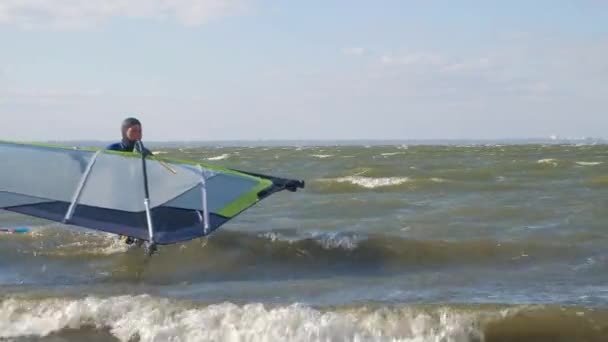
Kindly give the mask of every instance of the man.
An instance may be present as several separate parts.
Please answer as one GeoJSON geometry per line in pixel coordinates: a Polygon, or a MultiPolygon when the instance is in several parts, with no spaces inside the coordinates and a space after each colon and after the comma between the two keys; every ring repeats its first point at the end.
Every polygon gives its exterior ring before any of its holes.
{"type": "MultiPolygon", "coordinates": [[[[133,152],[136,148],[136,143],[142,139],[142,129],[140,121],[138,119],[131,117],[124,119],[121,126],[121,131],[122,137],[121,141],[113,144],[109,145],[106,149],[110,150],[128,152],[133,152]]],[[[147,155],[153,154],[147,149],[145,147],[143,153],[147,155]]]]}
{"type": "MultiPolygon", "coordinates": [[[[122,137],[121,141],[110,145],[105,148],[108,150],[127,152],[139,151],[138,150],[137,142],[142,139],[142,129],[140,121],[132,116],[122,121],[121,130],[122,137]]],[[[141,246],[144,242],[132,237],[120,236],[120,239],[125,241],[126,244],[130,245],[134,243],[138,246],[141,246]]],[[[146,155],[153,155],[145,146],[143,153],[146,155]]]]}

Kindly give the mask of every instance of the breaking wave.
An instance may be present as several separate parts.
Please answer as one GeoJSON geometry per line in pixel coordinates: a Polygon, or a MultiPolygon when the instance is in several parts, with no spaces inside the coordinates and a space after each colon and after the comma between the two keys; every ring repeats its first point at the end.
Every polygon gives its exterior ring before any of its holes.
{"type": "Polygon", "coordinates": [[[222,160],[226,159],[230,157],[230,154],[220,154],[222,155],[207,158],[207,160],[214,161],[222,160]]]}
{"type": "Polygon", "coordinates": [[[340,183],[348,183],[362,187],[372,189],[380,187],[384,187],[404,184],[411,180],[407,177],[385,177],[377,178],[373,177],[357,176],[348,176],[334,179],[335,182],[340,183]]]}
{"type": "MultiPolygon", "coordinates": [[[[239,277],[257,273],[261,270],[267,274],[282,274],[295,270],[315,273],[386,272],[402,271],[406,269],[417,270],[458,267],[506,267],[524,265],[541,262],[569,261],[585,257],[585,251],[573,246],[570,240],[545,242],[514,242],[490,240],[477,240],[455,241],[409,239],[404,237],[343,232],[319,232],[301,236],[292,232],[269,232],[256,235],[240,232],[222,231],[203,241],[195,240],[187,243],[161,247],[154,257],[153,277],[159,279],[170,277],[192,276],[192,272],[199,274],[213,274],[222,279],[226,277],[239,277]],[[179,260],[180,268],[175,270],[174,261],[179,260]]],[[[32,258],[45,258],[49,261],[56,260],[69,260],[73,262],[89,262],[93,258],[117,262],[112,270],[114,276],[131,276],[130,264],[135,265],[144,258],[144,249],[134,248],[126,251],[126,247],[110,239],[92,240],[79,239],[42,247],[37,243],[21,245],[16,249],[4,248],[0,253],[0,258],[19,258],[23,263],[32,258]]]]}
{"type": "Polygon", "coordinates": [[[416,341],[485,342],[515,340],[524,342],[531,341],[577,340],[602,341],[608,329],[607,311],[546,306],[456,305],[402,305],[396,306],[362,305],[328,308],[316,308],[298,303],[278,305],[259,303],[236,304],[230,302],[207,304],[174,300],[146,295],[130,296],[67,298],[59,297],[45,298],[3,297],[0,303],[0,338],[47,337],[53,338],[72,337],[80,340],[105,338],[123,341],[279,341],[416,341]]]}

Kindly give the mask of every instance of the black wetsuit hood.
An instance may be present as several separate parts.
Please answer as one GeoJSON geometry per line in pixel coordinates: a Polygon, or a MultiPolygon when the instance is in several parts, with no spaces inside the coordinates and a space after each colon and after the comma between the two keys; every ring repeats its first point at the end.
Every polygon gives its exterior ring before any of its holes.
{"type": "Polygon", "coordinates": [[[121,129],[122,137],[121,144],[123,145],[124,149],[128,151],[132,151],[134,150],[136,141],[132,141],[127,138],[126,134],[128,129],[133,126],[136,125],[141,125],[140,121],[135,118],[131,117],[126,119],[122,122],[121,129]]]}

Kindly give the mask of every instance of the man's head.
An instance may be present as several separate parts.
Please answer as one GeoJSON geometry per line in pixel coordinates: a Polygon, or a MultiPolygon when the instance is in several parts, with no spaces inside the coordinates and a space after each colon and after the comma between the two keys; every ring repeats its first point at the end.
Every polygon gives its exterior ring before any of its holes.
{"type": "Polygon", "coordinates": [[[123,140],[126,140],[130,142],[134,142],[142,139],[142,129],[140,121],[135,118],[131,117],[124,120],[121,127],[122,135],[123,140]]]}

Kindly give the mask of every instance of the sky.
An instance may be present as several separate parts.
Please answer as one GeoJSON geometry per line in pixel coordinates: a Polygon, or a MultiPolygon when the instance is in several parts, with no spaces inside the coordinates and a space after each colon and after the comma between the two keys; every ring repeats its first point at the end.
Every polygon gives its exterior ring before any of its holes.
{"type": "Polygon", "coordinates": [[[270,0],[52,0],[0,0],[0,140],[119,140],[121,120],[130,115],[142,120],[145,140],[162,141],[170,140],[433,139],[487,139],[561,137],[608,137],[608,0],[503,1],[331,0],[286,1],[270,0]]]}

